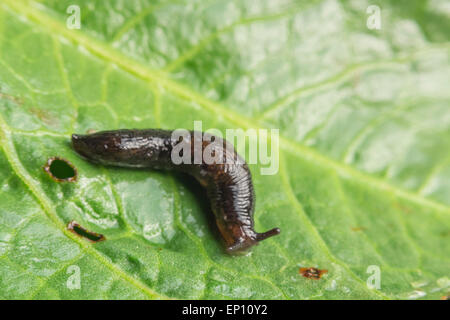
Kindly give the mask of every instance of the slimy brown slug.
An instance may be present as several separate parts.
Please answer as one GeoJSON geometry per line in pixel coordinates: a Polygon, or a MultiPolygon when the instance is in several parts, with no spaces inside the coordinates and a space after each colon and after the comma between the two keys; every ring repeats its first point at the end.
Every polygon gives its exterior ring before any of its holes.
{"type": "Polygon", "coordinates": [[[206,190],[217,225],[225,243],[227,252],[231,254],[243,252],[259,242],[280,233],[279,228],[275,228],[263,233],[255,233],[253,216],[255,200],[254,190],[249,167],[237,153],[233,146],[224,139],[207,133],[192,131],[187,131],[181,136],[174,135],[174,131],[155,129],[144,130],[124,130],[106,131],[83,135],[72,134],[72,145],[76,152],[92,162],[108,165],[127,167],[135,167],[178,171],[187,173],[194,177],[206,190]],[[214,159],[201,156],[205,151],[209,152],[214,159]],[[174,160],[173,154],[182,157],[184,161],[174,160]]]}

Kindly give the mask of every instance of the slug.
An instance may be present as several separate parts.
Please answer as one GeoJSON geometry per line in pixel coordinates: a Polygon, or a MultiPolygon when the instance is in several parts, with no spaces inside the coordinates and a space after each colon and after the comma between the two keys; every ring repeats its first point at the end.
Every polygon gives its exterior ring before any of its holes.
{"type": "Polygon", "coordinates": [[[237,153],[233,146],[224,139],[207,133],[192,131],[185,131],[188,135],[176,138],[171,130],[151,129],[143,130],[125,130],[105,131],[84,135],[72,134],[72,143],[74,150],[83,157],[92,162],[107,165],[181,171],[191,175],[205,188],[215,217],[217,226],[222,236],[229,254],[235,254],[245,252],[260,241],[279,234],[281,229],[275,228],[263,233],[255,232],[253,219],[255,196],[249,167],[237,153]],[[222,161],[212,161],[202,157],[198,159],[198,151],[202,152],[208,148],[213,156],[218,156],[222,161]],[[175,163],[171,154],[176,150],[180,156],[186,156],[187,161],[175,163]],[[177,150],[184,142],[190,152],[188,156],[177,150]]]}

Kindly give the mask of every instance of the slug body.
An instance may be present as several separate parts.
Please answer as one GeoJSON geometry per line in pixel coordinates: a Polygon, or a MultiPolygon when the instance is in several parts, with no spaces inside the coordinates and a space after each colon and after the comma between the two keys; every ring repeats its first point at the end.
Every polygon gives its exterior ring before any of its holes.
{"type": "Polygon", "coordinates": [[[256,244],[260,241],[280,233],[279,229],[275,228],[263,233],[255,233],[253,219],[255,196],[250,172],[247,164],[237,153],[232,145],[223,139],[206,133],[190,131],[185,140],[173,136],[173,131],[154,129],[144,130],[126,130],[106,131],[85,135],[72,135],[73,148],[82,156],[93,162],[106,165],[147,168],[166,170],[175,170],[187,173],[196,178],[206,189],[216,221],[219,230],[224,240],[227,252],[232,254],[242,252],[256,244]],[[220,157],[212,161],[198,155],[202,155],[206,148],[211,155],[220,157]],[[190,152],[187,156],[184,148],[181,154],[177,149],[182,141],[190,152]],[[179,163],[173,160],[175,150],[177,155],[184,156],[185,161],[179,163]]]}

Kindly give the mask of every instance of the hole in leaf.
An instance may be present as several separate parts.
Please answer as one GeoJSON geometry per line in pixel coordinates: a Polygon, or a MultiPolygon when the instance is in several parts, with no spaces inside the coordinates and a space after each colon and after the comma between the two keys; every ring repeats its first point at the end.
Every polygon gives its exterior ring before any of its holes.
{"type": "Polygon", "coordinates": [[[105,236],[101,234],[94,232],[88,230],[82,227],[81,225],[74,221],[70,221],[67,227],[67,228],[75,234],[92,242],[98,242],[106,240],[105,236]]]}
{"type": "Polygon", "coordinates": [[[54,180],[58,182],[72,182],[76,181],[77,177],[77,171],[74,165],[69,161],[65,159],[58,157],[49,158],[43,170],[54,180]]]}

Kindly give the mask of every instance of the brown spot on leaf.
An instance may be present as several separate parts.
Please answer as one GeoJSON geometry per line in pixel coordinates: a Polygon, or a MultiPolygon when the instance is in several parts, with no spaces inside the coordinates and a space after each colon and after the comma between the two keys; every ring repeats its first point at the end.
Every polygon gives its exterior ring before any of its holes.
{"type": "Polygon", "coordinates": [[[366,229],[366,228],[361,226],[359,227],[351,227],[351,230],[356,232],[361,231],[367,230],[366,229]]]}
{"type": "Polygon", "coordinates": [[[50,157],[47,161],[43,168],[46,173],[54,180],[58,182],[73,182],[77,180],[78,173],[76,167],[69,161],[63,158],[59,157],[50,157]]]}
{"type": "Polygon", "coordinates": [[[407,214],[408,214],[412,213],[412,209],[411,208],[406,206],[406,205],[398,203],[399,202],[394,202],[394,206],[403,212],[407,214]]]}
{"type": "Polygon", "coordinates": [[[357,72],[352,78],[352,88],[355,89],[357,88],[360,83],[361,79],[361,75],[360,72],[357,72]]]}
{"type": "Polygon", "coordinates": [[[448,231],[444,231],[440,233],[440,236],[445,237],[446,237],[450,236],[450,230],[446,230],[448,231]]]}
{"type": "Polygon", "coordinates": [[[101,234],[94,232],[88,230],[82,227],[81,225],[74,221],[71,221],[67,226],[68,230],[69,230],[78,236],[86,239],[91,242],[95,242],[94,243],[106,240],[105,236],[101,234]]]}
{"type": "Polygon", "coordinates": [[[5,99],[15,103],[21,105],[23,104],[23,100],[19,97],[12,96],[4,93],[0,92],[0,99],[5,99]]]}
{"type": "Polygon", "coordinates": [[[305,268],[303,267],[299,269],[299,273],[304,277],[310,279],[318,280],[319,279],[323,276],[322,275],[328,272],[328,270],[322,269],[323,270],[319,269],[313,267],[305,268]]]}
{"type": "Polygon", "coordinates": [[[29,108],[29,111],[36,116],[47,125],[53,125],[59,121],[59,119],[52,114],[45,110],[38,108],[34,107],[30,107],[32,108],[29,108]]]}

